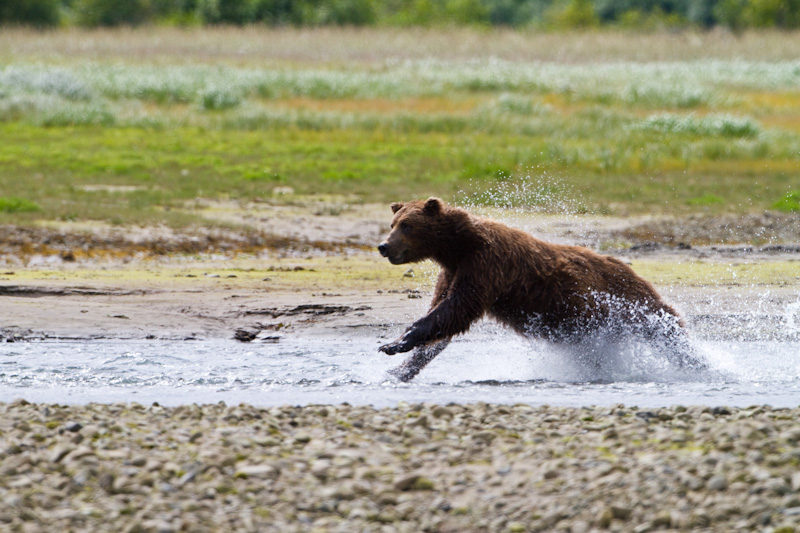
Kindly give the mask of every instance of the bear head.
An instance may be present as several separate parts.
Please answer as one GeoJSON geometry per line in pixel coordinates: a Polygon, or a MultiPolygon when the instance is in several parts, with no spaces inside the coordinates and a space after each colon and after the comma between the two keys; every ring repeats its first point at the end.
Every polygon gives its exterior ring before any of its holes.
{"type": "Polygon", "coordinates": [[[379,252],[393,264],[411,263],[431,259],[441,263],[443,254],[450,254],[461,228],[468,223],[469,215],[463,210],[445,205],[439,198],[432,197],[426,200],[418,200],[405,203],[394,203],[390,206],[394,214],[389,235],[378,247],[379,252]]]}

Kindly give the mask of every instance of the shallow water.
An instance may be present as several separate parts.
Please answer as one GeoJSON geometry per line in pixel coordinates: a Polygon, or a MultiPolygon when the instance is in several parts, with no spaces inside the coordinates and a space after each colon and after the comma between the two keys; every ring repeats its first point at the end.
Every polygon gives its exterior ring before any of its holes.
{"type": "Polygon", "coordinates": [[[542,342],[531,342],[488,326],[457,339],[410,384],[393,381],[385,372],[403,361],[400,356],[390,357],[376,352],[380,342],[373,337],[282,339],[277,343],[242,344],[232,340],[172,341],[29,342],[0,344],[0,402],[22,398],[38,402],[77,403],[131,401],[169,405],[189,403],[244,402],[259,405],[333,403],[370,404],[378,407],[393,406],[400,402],[478,402],[546,404],[568,406],[623,404],[644,407],[693,404],[743,406],[758,404],[797,406],[800,402],[800,341],[697,341],[696,346],[710,368],[702,371],[681,370],[662,357],[640,346],[606,348],[588,358],[583,348],[557,348],[542,342]]]}

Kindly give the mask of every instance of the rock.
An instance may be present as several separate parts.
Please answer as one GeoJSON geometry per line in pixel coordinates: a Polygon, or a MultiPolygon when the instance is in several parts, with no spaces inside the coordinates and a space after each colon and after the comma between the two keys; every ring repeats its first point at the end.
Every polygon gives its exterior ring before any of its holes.
{"type": "Polygon", "coordinates": [[[78,422],[69,422],[64,425],[64,430],[67,431],[72,432],[76,432],[80,431],[83,427],[83,425],[78,422]]]}
{"type": "Polygon", "coordinates": [[[418,418],[407,423],[406,427],[412,428],[414,427],[429,428],[429,422],[427,416],[423,414],[418,418]]]}
{"type": "Polygon", "coordinates": [[[254,479],[269,479],[273,480],[278,478],[280,473],[277,469],[270,465],[246,465],[238,468],[235,475],[247,479],[253,478],[254,479]]]}
{"type": "Polygon", "coordinates": [[[669,528],[671,524],[671,513],[668,511],[661,511],[652,519],[651,524],[654,528],[669,528]]]}
{"type": "Polygon", "coordinates": [[[607,529],[610,525],[614,517],[612,509],[606,506],[597,516],[595,522],[599,527],[607,529]]]}
{"type": "Polygon", "coordinates": [[[472,439],[476,441],[489,443],[493,441],[496,437],[496,433],[489,431],[479,431],[472,436],[472,439]]]}
{"type": "Polygon", "coordinates": [[[727,479],[723,476],[719,475],[715,475],[708,480],[706,484],[706,489],[714,491],[722,491],[728,488],[728,484],[727,479]]]}
{"type": "Polygon", "coordinates": [[[79,446],[72,451],[64,457],[64,460],[70,462],[77,461],[86,457],[93,456],[95,455],[95,451],[91,447],[85,446],[79,446]]]}
{"type": "Polygon", "coordinates": [[[115,475],[110,472],[106,472],[98,476],[98,485],[108,493],[113,493],[114,482],[115,480],[115,475]]]}
{"type": "Polygon", "coordinates": [[[313,463],[310,470],[312,475],[319,479],[323,480],[327,478],[329,474],[331,467],[331,461],[324,459],[322,460],[318,460],[313,463]]]}
{"type": "Polygon", "coordinates": [[[74,447],[70,446],[58,445],[51,451],[49,458],[50,462],[54,463],[58,463],[66,456],[74,450],[74,447]]]}
{"type": "Polygon", "coordinates": [[[653,409],[651,417],[633,416],[640,410],[617,407],[585,409],[522,406],[402,404],[395,408],[341,405],[259,407],[215,405],[146,408],[137,404],[14,407],[0,403],[0,451],[0,474],[6,482],[0,500],[2,529],[50,530],[54,524],[65,530],[144,530],[144,524],[180,530],[286,530],[296,526],[304,530],[379,530],[396,532],[430,530],[468,531],[588,531],[605,528],[616,531],[699,530],[752,530],[788,528],[800,515],[800,476],[795,466],[800,454],[792,428],[800,415],[800,409],[730,408],[731,416],[712,415],[710,408],[653,409]],[[80,420],[84,427],[76,432],[66,430],[64,420],[80,420]],[[580,494],[581,505],[567,508],[563,503],[580,494]],[[686,438],[675,446],[675,432],[686,438]],[[77,445],[70,442],[79,435],[85,438],[77,445]]]}
{"type": "Polygon", "coordinates": [[[581,520],[576,520],[571,524],[569,529],[570,533],[589,533],[591,530],[591,526],[589,522],[581,520]]]}
{"type": "Polygon", "coordinates": [[[690,523],[692,527],[697,528],[704,528],[708,527],[711,523],[711,519],[707,512],[703,509],[700,509],[693,512],[690,517],[690,523]]]}
{"type": "Polygon", "coordinates": [[[632,512],[631,508],[623,506],[616,505],[612,505],[610,508],[613,518],[625,521],[631,517],[632,512]]]}
{"type": "Polygon", "coordinates": [[[434,483],[429,479],[419,474],[414,473],[401,476],[394,484],[394,488],[399,491],[420,490],[432,490],[434,487],[434,483]]]}
{"type": "Polygon", "coordinates": [[[198,472],[197,470],[192,470],[185,473],[177,480],[177,486],[181,487],[195,480],[196,476],[197,476],[198,472]]]}
{"type": "Polygon", "coordinates": [[[304,432],[299,432],[294,436],[294,440],[296,443],[305,444],[311,441],[312,438],[308,433],[304,432]]]}
{"type": "Polygon", "coordinates": [[[792,473],[791,478],[791,486],[792,490],[796,492],[800,491],[800,471],[792,473]]]}
{"type": "Polygon", "coordinates": [[[174,533],[176,530],[170,523],[163,520],[156,519],[153,519],[142,522],[142,531],[151,531],[155,533],[174,533]]]}
{"type": "Polygon", "coordinates": [[[436,418],[446,418],[450,419],[454,416],[452,411],[446,407],[442,406],[437,406],[432,410],[432,415],[436,418]]]}
{"type": "Polygon", "coordinates": [[[271,437],[257,437],[252,440],[256,444],[263,447],[270,447],[279,446],[281,443],[281,441],[275,438],[271,437]]]}
{"type": "Polygon", "coordinates": [[[775,478],[773,477],[766,481],[765,488],[779,495],[787,494],[791,490],[789,485],[781,478],[775,478]]]}
{"type": "Polygon", "coordinates": [[[557,478],[559,475],[559,471],[555,469],[548,469],[543,473],[543,477],[545,480],[549,480],[557,478]]]}

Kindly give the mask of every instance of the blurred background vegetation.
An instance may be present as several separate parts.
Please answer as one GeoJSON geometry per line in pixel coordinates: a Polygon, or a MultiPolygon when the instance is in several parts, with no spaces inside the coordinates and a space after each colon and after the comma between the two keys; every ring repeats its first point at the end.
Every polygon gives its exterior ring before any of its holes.
{"type": "Polygon", "coordinates": [[[197,224],[203,198],[228,202],[288,202],[308,196],[344,198],[348,202],[387,202],[436,194],[449,200],[475,195],[495,206],[489,192],[530,185],[525,205],[548,204],[549,198],[574,199],[574,212],[609,214],[800,212],[800,32],[787,30],[798,25],[800,0],[593,0],[127,0],[0,0],[0,103],[0,224],[34,224],[40,221],[107,221],[113,224],[197,224]]]}
{"type": "Polygon", "coordinates": [[[47,27],[60,26],[133,26],[149,24],[185,26],[258,24],[296,27],[334,25],[355,26],[449,26],[458,25],[524,27],[556,30],[601,27],[615,27],[643,29],[698,28],[724,27],[736,31],[754,28],[800,28],[800,0],[127,0],[123,2],[116,0],[0,0],[0,24],[47,27]]]}

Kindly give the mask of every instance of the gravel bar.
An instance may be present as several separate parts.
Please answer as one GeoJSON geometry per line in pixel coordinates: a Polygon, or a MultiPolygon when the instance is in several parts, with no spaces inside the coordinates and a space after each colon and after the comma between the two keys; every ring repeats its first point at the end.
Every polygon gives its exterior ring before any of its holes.
{"type": "Polygon", "coordinates": [[[475,403],[468,405],[400,404],[394,408],[341,405],[263,407],[219,404],[170,407],[132,403],[73,405],[34,404],[20,400],[0,406],[0,531],[100,531],[119,532],[220,531],[419,532],[634,531],[679,530],[800,532],[800,409],[681,406],[646,410],[626,406],[573,408],[475,403]]]}

